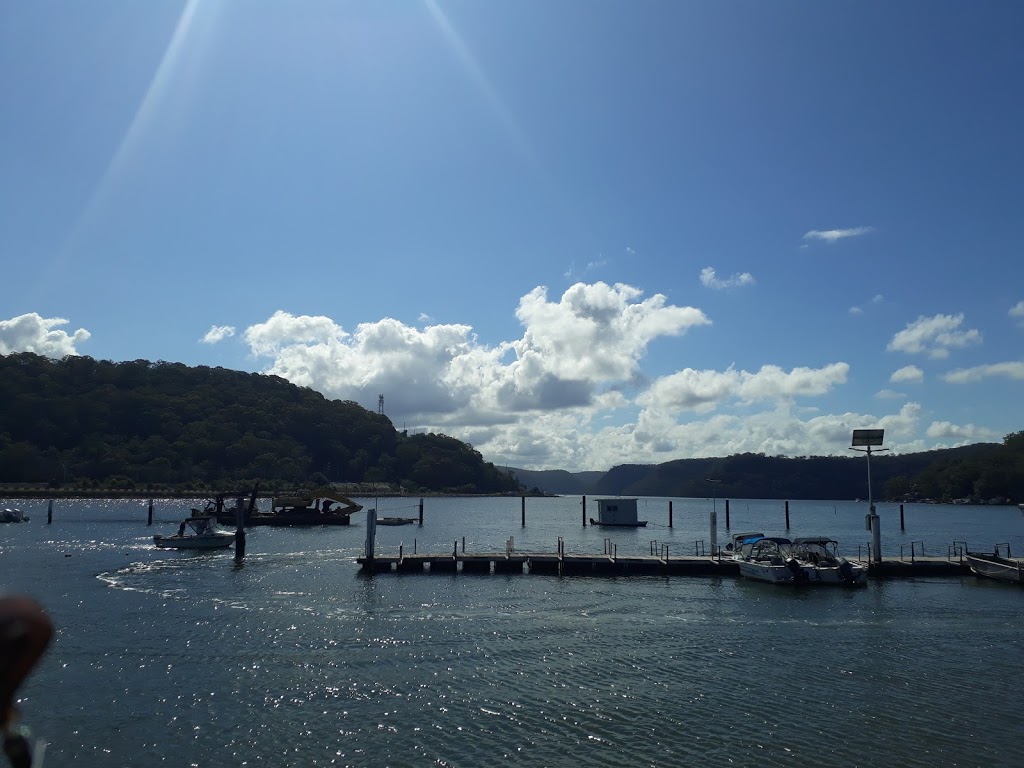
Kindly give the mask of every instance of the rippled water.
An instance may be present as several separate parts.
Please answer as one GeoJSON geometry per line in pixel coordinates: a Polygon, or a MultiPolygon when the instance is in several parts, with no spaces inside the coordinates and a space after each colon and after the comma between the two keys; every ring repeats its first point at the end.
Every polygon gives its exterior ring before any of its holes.
{"type": "MultiPolygon", "coordinates": [[[[790,589],[719,577],[564,577],[535,575],[361,574],[354,561],[365,541],[361,514],[351,528],[251,530],[244,564],[235,564],[231,552],[177,553],[153,549],[151,534],[170,532],[192,503],[157,501],[157,523],[147,528],[145,502],[58,502],[49,526],[44,503],[0,502],[32,513],[30,524],[0,526],[0,587],[33,595],[48,608],[58,627],[57,639],[25,691],[22,712],[35,734],[49,741],[45,765],[299,765],[482,766],[527,761],[536,766],[801,765],[822,760],[849,766],[1019,766],[1024,717],[1016,703],[1023,658],[1024,590],[967,577],[871,582],[865,589],[790,589]]],[[[655,539],[684,555],[709,538],[707,512],[717,506],[720,542],[725,536],[723,501],[674,500],[674,528],[667,528],[667,499],[640,502],[648,529],[615,531],[582,527],[579,498],[527,500],[527,526],[522,527],[520,499],[426,499],[424,527],[378,528],[378,551],[440,551],[501,549],[510,535],[521,548],[554,550],[561,535],[569,552],[599,552],[608,536],[621,554],[645,554],[655,539]]],[[[1024,517],[1014,508],[908,507],[904,534],[895,508],[881,507],[886,555],[923,540],[928,554],[943,554],[954,540],[982,550],[1002,542],[1024,554],[1024,517]]],[[[790,535],[833,534],[848,554],[867,541],[863,503],[792,502],[790,535]]],[[[732,502],[732,529],[785,534],[782,502],[732,502]]],[[[416,516],[406,500],[387,500],[381,514],[416,516]]]]}

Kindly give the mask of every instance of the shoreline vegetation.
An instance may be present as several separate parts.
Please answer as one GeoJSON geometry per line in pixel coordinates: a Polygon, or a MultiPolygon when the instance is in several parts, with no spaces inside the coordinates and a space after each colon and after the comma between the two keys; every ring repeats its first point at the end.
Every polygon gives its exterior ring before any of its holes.
{"type": "MultiPolygon", "coordinates": [[[[76,356],[53,360],[30,353],[0,354],[0,493],[31,498],[183,498],[248,495],[257,482],[264,497],[321,489],[350,496],[579,496],[809,500],[862,498],[868,495],[864,457],[846,453],[845,441],[835,449],[844,455],[774,456],[750,452],[722,457],[680,458],[657,464],[620,464],[605,470],[571,471],[556,469],[530,470],[488,461],[470,444],[443,433],[398,431],[383,410],[372,412],[352,401],[337,401],[274,376],[146,360],[117,363],[76,356]]],[[[1002,443],[981,443],[906,454],[885,453],[869,465],[876,498],[900,502],[993,504],[1024,501],[1024,430],[1007,434],[1002,443]]]]}
{"type": "MultiPolygon", "coordinates": [[[[154,488],[150,489],[122,489],[71,487],[57,488],[41,488],[21,485],[0,484],[0,498],[35,500],[80,499],[145,500],[154,499],[208,499],[220,496],[230,499],[251,496],[252,490],[179,489],[154,488]]],[[[397,489],[377,490],[340,485],[338,486],[302,489],[276,489],[258,493],[257,498],[285,497],[312,497],[336,495],[363,498],[405,498],[534,497],[551,497],[560,495],[535,491],[492,493],[410,492],[397,489]]]]}

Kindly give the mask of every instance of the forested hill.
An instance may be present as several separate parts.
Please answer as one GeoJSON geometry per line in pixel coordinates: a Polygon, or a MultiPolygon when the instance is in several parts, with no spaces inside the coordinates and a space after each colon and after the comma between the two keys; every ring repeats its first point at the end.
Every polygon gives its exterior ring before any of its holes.
{"type": "Polygon", "coordinates": [[[392,484],[410,492],[511,493],[522,491],[515,479],[485,461],[471,446],[441,434],[407,435],[396,431],[388,418],[349,401],[330,401],[311,389],[296,386],[278,377],[216,368],[140,360],[120,363],[100,361],[84,356],[53,360],[26,352],[0,356],[0,483],[49,483],[90,487],[133,488],[186,486],[191,488],[235,486],[260,480],[264,489],[316,486],[331,481],[392,484]]]}
{"type": "MultiPolygon", "coordinates": [[[[684,459],[656,465],[619,465],[604,473],[582,472],[511,470],[523,484],[549,493],[704,498],[850,499],[867,497],[867,467],[863,452],[845,457],[771,457],[759,454],[742,454],[721,458],[684,459]]],[[[872,486],[876,499],[948,501],[966,499],[979,503],[994,501],[1024,502],[1024,431],[1008,435],[1002,444],[983,444],[903,455],[875,454],[871,458],[872,486]]]]}

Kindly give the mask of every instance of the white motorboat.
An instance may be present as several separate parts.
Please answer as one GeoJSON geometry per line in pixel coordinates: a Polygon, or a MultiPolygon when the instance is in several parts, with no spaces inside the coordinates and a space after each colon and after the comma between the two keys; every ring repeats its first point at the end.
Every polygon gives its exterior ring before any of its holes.
{"type": "Polygon", "coordinates": [[[793,540],[791,550],[791,557],[798,562],[803,575],[796,578],[798,582],[814,584],[834,584],[848,586],[855,586],[866,582],[867,567],[861,563],[850,561],[838,554],[838,544],[835,540],[825,537],[801,537],[793,540]]]}
{"type": "Polygon", "coordinates": [[[164,549],[183,549],[200,550],[224,548],[232,545],[235,541],[235,533],[218,528],[216,517],[211,515],[187,517],[180,525],[178,533],[170,536],[158,535],[153,536],[155,546],[164,549]]]}
{"type": "Polygon", "coordinates": [[[758,536],[754,536],[740,541],[740,550],[736,556],[741,576],[751,579],[771,583],[794,583],[802,571],[800,565],[791,556],[792,543],[788,538],[758,536]]]}
{"type": "Polygon", "coordinates": [[[1013,583],[1024,584],[1024,561],[1000,556],[998,552],[991,553],[965,552],[965,558],[972,572],[977,576],[1013,583]]]}
{"type": "Polygon", "coordinates": [[[0,523],[11,523],[28,522],[30,518],[20,510],[16,509],[5,508],[0,513],[0,523]]]}
{"type": "Polygon", "coordinates": [[[765,536],[764,532],[752,532],[737,533],[732,535],[729,542],[726,546],[726,553],[739,560],[743,542],[749,539],[757,539],[765,536]]]}

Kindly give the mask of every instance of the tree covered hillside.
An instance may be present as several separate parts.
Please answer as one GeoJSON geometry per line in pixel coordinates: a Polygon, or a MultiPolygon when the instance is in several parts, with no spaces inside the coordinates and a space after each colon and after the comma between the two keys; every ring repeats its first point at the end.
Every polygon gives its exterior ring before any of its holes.
{"type": "Polygon", "coordinates": [[[399,434],[386,416],[371,412],[353,402],[330,401],[311,389],[296,386],[278,377],[172,363],[140,360],[118,363],[71,356],[58,361],[28,353],[0,356],[0,482],[102,485],[113,487],[232,485],[257,480],[279,487],[311,485],[332,481],[396,484],[411,492],[507,493],[520,491],[518,482],[483,459],[472,447],[443,434],[399,434]]]}

